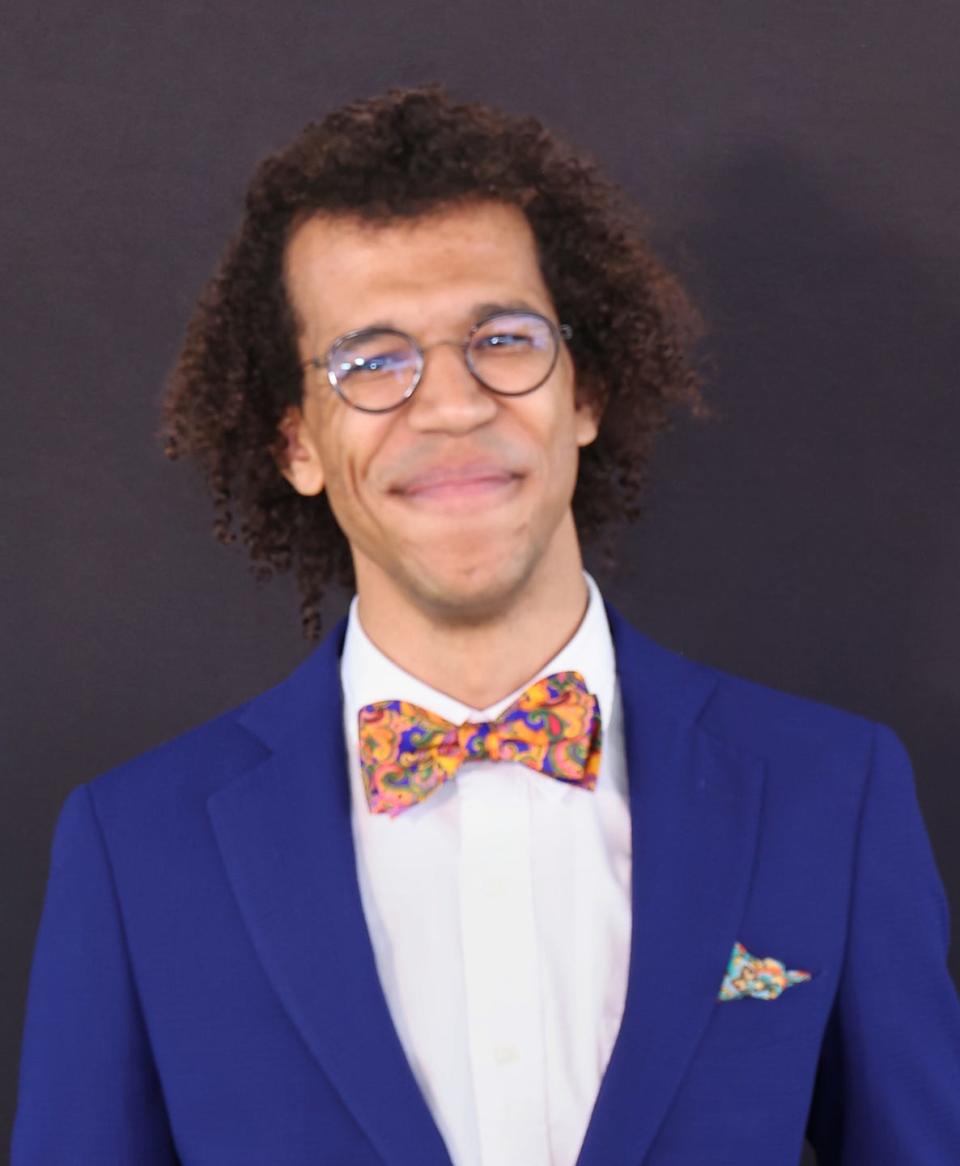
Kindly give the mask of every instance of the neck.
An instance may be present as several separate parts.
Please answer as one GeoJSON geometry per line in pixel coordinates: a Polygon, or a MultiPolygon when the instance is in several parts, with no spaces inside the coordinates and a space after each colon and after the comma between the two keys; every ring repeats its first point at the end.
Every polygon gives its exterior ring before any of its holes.
{"type": "Polygon", "coordinates": [[[472,572],[470,586],[459,589],[425,584],[425,572],[415,572],[411,578],[382,570],[371,560],[355,552],[359,619],[366,635],[390,659],[425,683],[474,709],[486,709],[525,684],[571,639],[586,612],[589,596],[572,515],[567,514],[545,554],[534,565],[501,563],[479,582],[480,572],[472,572]]]}

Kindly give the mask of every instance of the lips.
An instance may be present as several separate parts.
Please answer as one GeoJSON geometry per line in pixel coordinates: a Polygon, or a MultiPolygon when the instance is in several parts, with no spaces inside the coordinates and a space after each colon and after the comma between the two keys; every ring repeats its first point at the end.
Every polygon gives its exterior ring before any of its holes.
{"type": "Polygon", "coordinates": [[[479,488],[506,484],[519,476],[506,468],[487,462],[454,467],[450,466],[441,466],[419,472],[396,491],[411,496],[447,488],[453,492],[459,488],[469,489],[473,487],[479,488]]]}
{"type": "Polygon", "coordinates": [[[445,515],[454,521],[473,520],[484,516],[492,518],[500,513],[502,507],[511,505],[522,486],[523,475],[491,461],[477,462],[455,466],[441,465],[422,470],[391,493],[412,512],[423,512],[435,517],[445,515]]]}

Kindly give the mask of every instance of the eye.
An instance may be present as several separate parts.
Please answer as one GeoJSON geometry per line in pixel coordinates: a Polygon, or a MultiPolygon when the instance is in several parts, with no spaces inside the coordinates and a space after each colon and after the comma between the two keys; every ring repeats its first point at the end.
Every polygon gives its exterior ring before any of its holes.
{"type": "Polygon", "coordinates": [[[343,359],[336,365],[336,375],[341,380],[363,375],[370,377],[380,375],[389,375],[405,368],[410,362],[410,352],[402,347],[392,350],[379,351],[372,353],[351,355],[349,359],[343,359]]]}
{"type": "Polygon", "coordinates": [[[513,332],[500,332],[482,336],[476,339],[475,346],[486,350],[503,350],[530,347],[534,342],[532,337],[528,334],[513,332]]]}
{"type": "Polygon", "coordinates": [[[551,349],[554,343],[549,324],[539,316],[518,311],[518,313],[504,313],[488,320],[478,327],[473,337],[472,348],[475,357],[483,357],[491,360],[499,358],[526,356],[551,349]]]}

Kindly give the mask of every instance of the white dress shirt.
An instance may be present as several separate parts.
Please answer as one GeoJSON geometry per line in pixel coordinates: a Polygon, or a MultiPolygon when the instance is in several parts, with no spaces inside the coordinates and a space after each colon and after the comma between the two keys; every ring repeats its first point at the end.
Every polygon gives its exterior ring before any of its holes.
{"type": "Polygon", "coordinates": [[[598,585],[585,570],[589,608],[573,636],[544,667],[514,692],[487,709],[474,709],[429,686],[393,662],[369,639],[359,621],[357,596],[351,600],[341,666],[353,830],[362,903],[380,979],[394,1024],[416,1080],[456,1166],[574,1166],[623,1014],[631,933],[631,836],[621,706],[612,638],[598,585]],[[369,811],[358,763],[358,710],[370,701],[402,699],[422,706],[455,723],[494,719],[534,681],[560,670],[578,670],[599,701],[602,731],[601,767],[594,792],[550,779],[516,761],[464,763],[454,779],[396,817],[369,811]]]}

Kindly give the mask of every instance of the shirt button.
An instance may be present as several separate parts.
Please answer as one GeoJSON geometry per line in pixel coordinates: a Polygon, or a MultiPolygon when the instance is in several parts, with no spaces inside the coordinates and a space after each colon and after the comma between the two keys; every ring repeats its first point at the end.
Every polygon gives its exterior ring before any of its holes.
{"type": "Polygon", "coordinates": [[[518,1051],[515,1045],[507,1043],[499,1043],[494,1046],[494,1059],[499,1064],[510,1064],[518,1059],[518,1051]]]}

